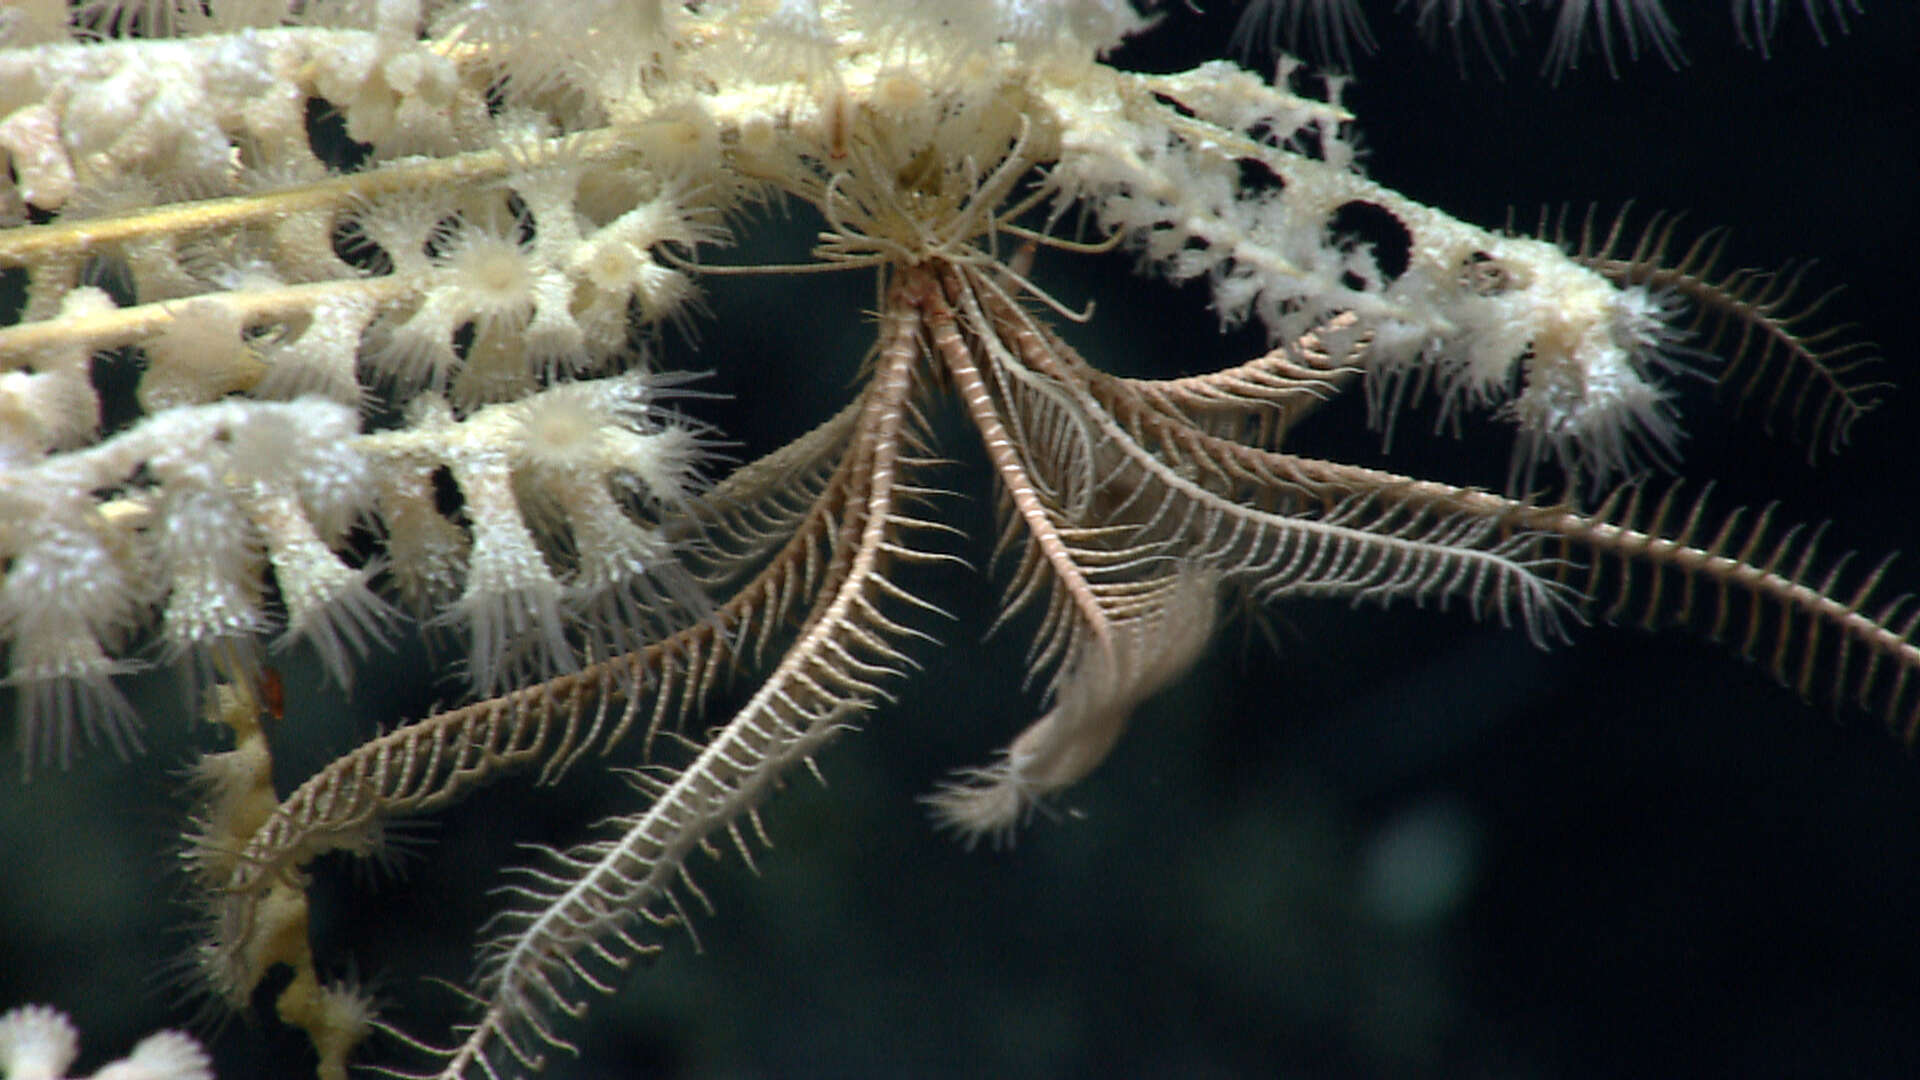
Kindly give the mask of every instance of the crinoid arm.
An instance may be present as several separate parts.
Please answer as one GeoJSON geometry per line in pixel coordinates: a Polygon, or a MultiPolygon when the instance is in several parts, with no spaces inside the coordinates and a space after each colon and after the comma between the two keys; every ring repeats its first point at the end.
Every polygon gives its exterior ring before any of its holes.
{"type": "Polygon", "coordinates": [[[918,457],[914,397],[919,391],[919,320],[913,307],[898,298],[890,305],[875,374],[860,407],[846,470],[836,476],[844,509],[828,542],[831,555],[797,635],[749,701],[701,744],[687,765],[635,775],[647,808],[600,824],[611,838],[548,852],[503,891],[510,904],[491,922],[476,984],[483,1011],[458,1045],[448,1050],[440,1075],[449,1078],[539,1069],[550,1049],[571,1047],[555,1020],[583,1012],[586,992],[611,990],[613,975],[651,948],[636,936],[641,921],[686,923],[683,896],[706,901],[685,863],[715,832],[728,831],[746,859],[748,842],[738,827],[787,770],[812,756],[827,740],[889,697],[883,684],[904,674],[911,661],[896,642],[918,635],[895,616],[927,605],[886,579],[890,562],[918,557],[901,536],[916,523],[899,510],[896,484],[918,457]]]}
{"type": "Polygon", "coordinates": [[[369,740],[308,778],[271,813],[250,827],[216,896],[218,931],[201,955],[229,967],[213,980],[245,997],[266,971],[226,959],[248,955],[247,943],[260,933],[258,909],[278,882],[299,875],[321,854],[333,850],[356,851],[389,820],[438,810],[489,781],[531,768],[551,785],[586,753],[612,751],[639,723],[650,746],[658,732],[676,730],[700,709],[749,649],[758,657],[827,575],[837,546],[834,521],[845,511],[860,459],[851,452],[854,422],[863,414],[857,401],[838,417],[781,450],[738,470],[730,480],[695,500],[681,526],[706,539],[699,558],[712,567],[729,568],[750,554],[755,571],[706,617],[650,645],[528,688],[425,717],[369,740]],[[802,514],[794,515],[790,501],[797,491],[811,495],[802,514]]]}
{"type": "Polygon", "coordinates": [[[1574,259],[1622,285],[1643,286],[1690,308],[1690,316],[1664,331],[1680,358],[1692,356],[1717,367],[1717,378],[1743,409],[1758,414],[1770,433],[1778,426],[1807,447],[1809,459],[1840,451],[1856,421],[1873,408],[1891,383],[1862,377],[1862,372],[1881,362],[1873,346],[1848,325],[1827,323],[1819,317],[1839,287],[1807,297],[1805,283],[1813,265],[1803,262],[1768,271],[1745,268],[1720,270],[1729,233],[1711,229],[1694,238],[1677,258],[1673,254],[1683,215],[1653,215],[1629,244],[1627,207],[1602,231],[1590,209],[1575,237],[1563,221],[1552,230],[1574,259]]]}

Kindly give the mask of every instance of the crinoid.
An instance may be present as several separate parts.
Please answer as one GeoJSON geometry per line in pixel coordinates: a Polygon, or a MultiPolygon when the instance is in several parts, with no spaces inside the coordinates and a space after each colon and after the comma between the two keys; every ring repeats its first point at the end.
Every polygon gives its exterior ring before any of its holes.
{"type": "MultiPolygon", "coordinates": [[[[64,748],[77,730],[133,738],[113,677],[150,608],[163,650],[193,667],[233,745],[192,769],[200,798],[184,860],[201,914],[187,977],[225,1008],[266,1004],[312,1039],[322,1076],[343,1076],[350,1055],[401,1075],[498,1078],[539,1073],[576,1041],[581,1016],[706,909],[706,862],[761,859],[768,796],[845,730],[885,725],[891,704],[964,633],[943,581],[991,581],[991,636],[1025,653],[1002,672],[1039,718],[921,801],[966,846],[1003,846],[1109,757],[1135,710],[1206,657],[1226,626],[1305,598],[1458,611],[1554,647],[1592,621],[1700,631],[1807,698],[1870,710],[1909,742],[1920,725],[1920,608],[1882,587],[1886,564],[1823,550],[1820,533],[1654,478],[1678,453],[1678,384],[1714,364],[1760,420],[1825,453],[1875,404],[1866,348],[1822,328],[1795,275],[1725,274],[1714,238],[1690,246],[1670,218],[1549,221],[1531,235],[1467,226],[1362,174],[1338,86],[1284,64],[1273,82],[1218,60],[1173,75],[1126,72],[1096,58],[1141,24],[1128,4],[603,4],[582,36],[539,5],[457,4],[412,21],[349,4],[313,25],[18,50],[7,55],[43,92],[6,123],[20,225],[0,234],[0,259],[26,270],[25,315],[0,333],[3,400],[39,407],[0,412],[0,538],[9,561],[0,609],[30,746],[64,748]],[[497,889],[449,1038],[374,999],[329,956],[330,860],[394,855],[407,822],[521,781],[556,803],[612,772],[626,802],[572,846],[537,845],[497,889]],[[697,288],[794,285],[824,275],[873,283],[869,345],[838,411],[708,483],[726,450],[688,376],[631,369],[634,351],[676,352],[649,329],[689,318],[697,288]],[[463,652],[468,700],[378,732],[280,789],[292,701],[257,648],[267,627],[312,650],[335,681],[401,636],[402,616],[375,588],[463,652]],[[1125,257],[1207,297],[1236,335],[1192,350],[1186,375],[1124,375],[1088,334],[1083,281],[1125,257]],[[1299,452],[1299,427],[1354,399],[1382,430],[1425,408],[1448,434],[1490,418],[1513,429],[1504,493],[1299,452]],[[242,60],[280,93],[237,104],[204,85],[214,155],[101,135],[89,93],[143,65],[177,74],[242,60]],[[808,256],[729,257],[721,245],[774,199],[818,217],[808,256]],[[144,354],[138,418],[102,433],[87,358],[113,348],[144,354]],[[334,107],[353,148],[312,135],[334,107]]],[[[724,310],[717,338],[782,333],[724,310]]]]}

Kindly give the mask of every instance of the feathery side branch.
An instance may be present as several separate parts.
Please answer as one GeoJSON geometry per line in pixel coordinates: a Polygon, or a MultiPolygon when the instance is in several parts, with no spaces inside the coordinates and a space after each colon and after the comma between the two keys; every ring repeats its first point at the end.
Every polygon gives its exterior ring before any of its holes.
{"type": "Polygon", "coordinates": [[[1204,462],[1165,460],[1133,435],[1136,427],[1163,444],[1203,439],[1239,446],[1172,422],[1131,397],[1114,379],[1099,383],[1108,393],[1095,395],[1095,370],[1001,294],[990,299],[996,330],[1010,343],[1024,365],[1071,390],[1108,445],[1138,471],[1139,501],[1150,534],[1166,530],[1179,537],[1183,559],[1222,574],[1227,583],[1247,583],[1262,600],[1307,595],[1384,603],[1397,599],[1439,603],[1462,596],[1476,614],[1489,611],[1504,621],[1517,615],[1532,639],[1544,642],[1563,636],[1558,620],[1564,601],[1525,537],[1499,536],[1491,525],[1457,515],[1410,513],[1380,504],[1363,491],[1314,517],[1284,500],[1277,511],[1225,496],[1194,477],[1208,473],[1204,462]]]}
{"type": "Polygon", "coordinates": [[[1246,585],[1262,600],[1292,595],[1333,595],[1365,600],[1466,598],[1475,613],[1518,614],[1537,639],[1557,634],[1558,591],[1531,554],[1533,537],[1500,535],[1494,523],[1461,513],[1433,514],[1352,496],[1310,515],[1299,498],[1234,499],[1203,482],[1222,471],[1151,445],[1198,429],[1164,410],[1165,401],[1118,379],[1100,384],[1120,406],[1089,389],[1092,371],[977,270],[947,265],[940,270],[944,294],[927,302],[936,344],[990,451],[1009,431],[1088,431],[1084,438],[1021,440],[1006,445],[1001,475],[1021,484],[1031,516],[1058,542],[1047,564],[1065,564],[1072,576],[1055,571],[1055,599],[1073,583],[1075,604],[1050,606],[1039,660],[1059,663],[1051,688],[1051,707],[988,766],[963,772],[926,799],[938,820],[970,845],[987,836],[1002,843],[1047,797],[1084,777],[1107,756],[1135,706],[1190,668],[1212,633],[1221,585],[1246,585]],[[1111,630],[1099,638],[1081,632],[1094,616],[1111,630]],[[1050,492],[1095,493],[1062,507],[1050,492]],[[1062,606],[1095,614],[1060,615],[1062,606]]]}
{"type": "Polygon", "coordinates": [[[1217,582],[1212,574],[1185,566],[1123,524],[1107,529],[1087,521],[1099,488],[1093,444],[1099,437],[1073,408],[1074,401],[1023,370],[994,332],[965,273],[947,270],[940,291],[929,290],[922,305],[932,342],[986,449],[1012,513],[1002,544],[1027,542],[997,626],[1045,589],[1050,600],[1029,661],[1029,676],[1051,667],[1050,708],[1022,732],[991,765],[962,771],[923,800],[941,825],[954,831],[969,849],[985,836],[1001,846],[1047,797],[1081,780],[1107,757],[1136,706],[1189,668],[1208,642],[1216,619],[1217,582]]]}
{"type": "Polygon", "coordinates": [[[1235,366],[1203,374],[1167,379],[1122,378],[1117,381],[1146,404],[1181,422],[1227,439],[1244,440],[1260,446],[1279,447],[1294,426],[1365,374],[1359,359],[1365,348],[1365,340],[1352,340],[1351,331],[1357,320],[1346,312],[1296,341],[1284,342],[1263,355],[1235,366]]]}
{"type": "Polygon", "coordinates": [[[1587,559],[1588,579],[1577,591],[1589,606],[1606,602],[1602,617],[1652,628],[1667,621],[1693,627],[1753,662],[1763,664],[1773,678],[1808,698],[1821,694],[1819,671],[1831,669],[1824,693],[1835,705],[1850,698],[1868,712],[1878,711],[1889,730],[1907,744],[1920,737],[1920,648],[1912,640],[1920,612],[1907,595],[1884,600],[1878,594],[1888,561],[1877,563],[1848,588],[1841,586],[1850,559],[1843,555],[1817,571],[1819,530],[1774,529],[1770,509],[1745,522],[1739,509],[1727,515],[1710,539],[1700,542],[1705,515],[1701,499],[1683,510],[1679,529],[1670,535],[1663,530],[1678,508],[1673,490],[1649,507],[1639,496],[1615,497],[1593,515],[1358,467],[1237,447],[1228,452],[1291,483],[1325,486],[1329,493],[1369,490],[1388,500],[1479,516],[1508,530],[1525,530],[1541,541],[1556,540],[1587,559]]]}
{"type": "Polygon", "coordinates": [[[1799,262],[1771,272],[1748,268],[1718,271],[1729,234],[1726,229],[1711,229],[1694,239],[1676,262],[1671,256],[1682,214],[1655,214],[1629,245],[1624,238],[1630,206],[1622,209],[1602,236],[1591,212],[1584,218],[1577,243],[1569,241],[1564,226],[1553,231],[1573,259],[1621,285],[1643,285],[1683,297],[1696,307],[1692,319],[1678,330],[1684,350],[1728,359],[1717,381],[1735,395],[1741,407],[1754,407],[1769,432],[1783,417],[1791,433],[1806,444],[1808,458],[1839,451],[1854,422],[1878,403],[1876,394],[1892,384],[1858,378],[1858,372],[1880,360],[1870,344],[1855,337],[1855,327],[1844,325],[1808,330],[1837,288],[1804,300],[1802,287],[1811,262],[1799,262]]]}
{"type": "Polygon", "coordinates": [[[718,593],[764,568],[764,562],[776,551],[789,558],[788,542],[813,515],[830,489],[846,483],[846,453],[864,403],[856,396],[832,418],[770,453],[736,468],[718,484],[688,504],[685,514],[665,524],[669,542],[687,545],[701,582],[718,593]]]}
{"type": "Polygon", "coordinates": [[[885,341],[863,410],[854,449],[857,510],[840,523],[851,542],[837,548],[824,597],[776,668],[743,708],[711,737],[693,761],[669,779],[650,781],[656,795],[645,811],[610,821],[620,837],[548,856],[553,872],[533,874],[534,885],[511,889],[524,905],[499,915],[493,928],[507,932],[485,948],[478,982],[487,1007],[437,1075],[446,1080],[479,1074],[494,1079],[506,1059],[533,1070],[544,1060],[544,1047],[570,1048],[548,1019],[553,1011],[576,1016],[584,1007],[580,988],[609,991],[611,974],[645,949],[627,927],[633,920],[663,904],[678,913],[677,884],[698,895],[682,865],[707,836],[752,810],[787,768],[812,755],[831,735],[885,696],[879,680],[896,675],[908,659],[886,640],[906,630],[879,610],[883,599],[900,593],[881,576],[887,553],[894,548],[896,479],[921,350],[919,313],[899,292],[889,306],[885,341]]]}
{"type": "Polygon", "coordinates": [[[1112,625],[1057,526],[1021,459],[1020,450],[1002,422],[992,395],[960,332],[952,310],[937,293],[927,297],[927,320],[932,340],[979,435],[1006,494],[1035,546],[1051,571],[1055,584],[1078,614],[1078,622],[1103,648],[1113,635],[1112,625]]]}
{"type": "MultiPolygon", "coordinates": [[[[855,482],[853,456],[846,447],[853,426],[835,420],[807,436],[809,460],[797,463],[784,449],[762,460],[768,473],[812,465],[812,458],[836,461],[830,479],[774,558],[705,619],[632,653],[605,660],[521,690],[421,719],[364,743],[309,778],[286,797],[246,844],[222,902],[229,910],[227,924],[242,934],[250,921],[243,913],[273,881],[288,879],[320,853],[341,846],[351,847],[383,819],[431,811],[451,804],[478,785],[514,771],[538,766],[549,783],[596,743],[618,696],[626,701],[599,747],[603,754],[623,743],[643,708],[649,713],[648,738],[668,723],[691,714],[712,694],[747,642],[765,641],[822,574],[832,528],[855,482]]],[[[702,507],[715,498],[738,511],[751,501],[741,487],[724,485],[700,499],[702,507]]]]}

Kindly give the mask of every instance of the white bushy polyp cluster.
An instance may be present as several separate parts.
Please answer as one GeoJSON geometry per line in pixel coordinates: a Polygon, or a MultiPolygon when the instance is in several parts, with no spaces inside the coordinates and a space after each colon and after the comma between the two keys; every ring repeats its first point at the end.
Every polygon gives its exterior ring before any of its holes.
{"type": "MultiPolygon", "coordinates": [[[[64,1080],[79,1054],[79,1035],[68,1016],[47,1006],[22,1006],[0,1014],[0,1077],[4,1080],[64,1080]]],[[[207,1054],[195,1039],[180,1032],[166,1030],[144,1038],[127,1057],[111,1062],[89,1075],[92,1080],[212,1080],[213,1074],[207,1054]]]]}
{"type": "Polygon", "coordinates": [[[1504,403],[1523,434],[1520,454],[1603,479],[1667,437],[1645,290],[1616,288],[1546,244],[1470,228],[1372,183],[1356,169],[1341,109],[1220,62],[1154,81],[1100,67],[1095,55],[1144,22],[1127,4],[1108,2],[597,3],[585,5],[354,0],[301,5],[91,4],[55,35],[38,7],[13,12],[0,62],[0,218],[21,226],[0,260],[25,272],[18,324],[0,332],[0,622],[29,758],[66,758],[76,729],[125,745],[136,735],[111,679],[151,651],[222,673],[249,670],[262,634],[311,643],[337,678],[393,628],[393,609],[368,587],[385,582],[413,613],[464,632],[474,688],[489,691],[678,623],[701,607],[657,524],[698,481],[700,442],[658,405],[658,379],[628,373],[651,327],[687,316],[696,250],[724,237],[724,217],[773,188],[832,204],[850,125],[884,117],[894,146],[995,162],[1014,138],[1043,161],[1056,207],[1084,204],[1172,278],[1210,277],[1223,320],[1258,319],[1284,340],[1344,310],[1368,336],[1380,401],[1432,383],[1451,409],[1504,403]],[[1412,238],[1410,266],[1388,275],[1368,245],[1333,233],[1333,215],[1358,203],[1385,211],[1412,238]],[[137,375],[142,419],[103,430],[98,386],[137,375]],[[1175,97],[1217,136],[1201,140],[1134,106],[1144,93],[1175,97]],[[337,115],[353,153],[310,135],[315,113],[337,115]],[[1283,182],[1255,190],[1238,183],[1243,161],[1258,161],[1283,182]],[[114,30],[189,34],[174,40],[84,40],[114,30]]]}

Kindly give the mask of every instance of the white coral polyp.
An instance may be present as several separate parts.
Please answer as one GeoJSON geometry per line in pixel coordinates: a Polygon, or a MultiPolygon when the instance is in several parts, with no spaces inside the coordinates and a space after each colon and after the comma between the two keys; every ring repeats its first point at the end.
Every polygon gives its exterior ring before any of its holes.
{"type": "Polygon", "coordinates": [[[32,1005],[15,1008],[0,1016],[0,1071],[7,1080],[52,1080],[63,1076],[79,1053],[78,1031],[66,1015],[48,1006],[32,1005]]]}
{"type": "Polygon", "coordinates": [[[351,684],[351,660],[383,642],[396,613],[367,589],[368,571],[350,568],[324,544],[292,498],[283,492],[267,492],[255,497],[255,514],[266,535],[269,555],[288,616],[281,647],[299,638],[313,645],[331,676],[343,686],[351,684]]]}
{"type": "Polygon", "coordinates": [[[530,261],[530,254],[516,239],[485,229],[468,227],[458,231],[442,262],[446,280],[458,290],[456,303],[483,333],[520,327],[531,314],[539,273],[530,261]]]}
{"type": "Polygon", "coordinates": [[[168,653],[174,655],[223,653],[267,629],[267,621],[259,608],[260,592],[255,531],[228,493],[200,485],[178,484],[162,503],[155,535],[158,564],[171,586],[164,610],[162,632],[168,653]]]}
{"type": "Polygon", "coordinates": [[[1534,465],[1551,457],[1571,479],[1592,481],[1596,486],[1607,478],[1627,473],[1648,462],[1669,462],[1677,451],[1679,432],[1664,390],[1646,378],[1628,352],[1608,344],[1593,344],[1576,359],[1556,358],[1557,362],[1536,364],[1522,393],[1506,408],[1521,433],[1514,460],[1518,487],[1530,487],[1534,465]]]}
{"type": "MultiPolygon", "coordinates": [[[[0,1016],[0,1080],[63,1080],[79,1052],[78,1032],[66,1014],[47,1006],[33,1005],[14,1008],[0,1016]]],[[[198,1040],[178,1031],[162,1031],[144,1038],[127,1057],[108,1064],[92,1074],[91,1080],[215,1080],[210,1059],[198,1040]]]]}
{"type": "Polygon", "coordinates": [[[213,1080],[214,1076],[209,1057],[197,1040],[181,1032],[163,1031],[147,1037],[135,1046],[133,1053],[125,1059],[108,1064],[94,1074],[91,1080],[213,1080]]]}
{"type": "Polygon", "coordinates": [[[524,672],[542,676],[576,667],[562,619],[562,589],[529,530],[512,489],[511,472],[503,457],[494,453],[455,457],[451,464],[473,523],[473,542],[464,590],[445,617],[464,624],[469,632],[469,676],[477,691],[489,694],[524,672]]]}

